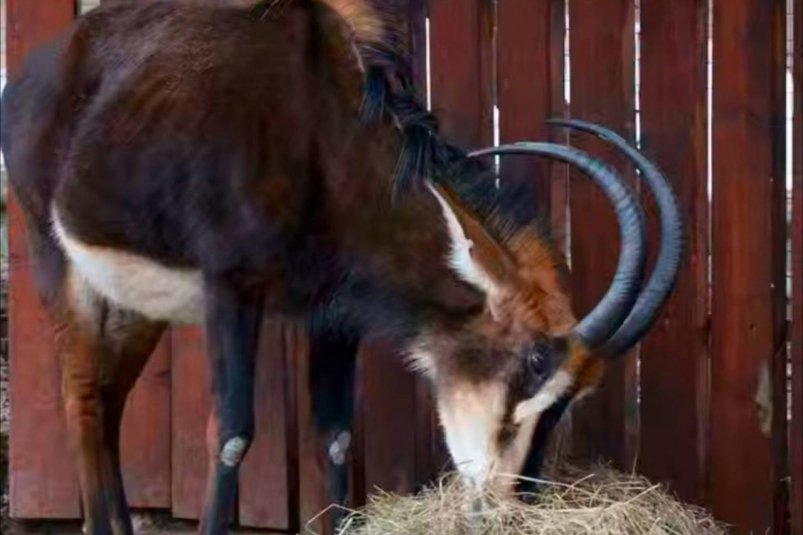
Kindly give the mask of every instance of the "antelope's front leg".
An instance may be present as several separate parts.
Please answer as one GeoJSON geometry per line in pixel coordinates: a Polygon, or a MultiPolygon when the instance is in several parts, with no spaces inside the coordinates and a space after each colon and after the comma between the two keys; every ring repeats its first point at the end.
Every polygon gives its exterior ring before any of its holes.
{"type": "Polygon", "coordinates": [[[254,432],[253,385],[255,354],[257,350],[259,326],[262,312],[262,301],[261,292],[244,290],[227,281],[207,280],[205,285],[206,326],[207,350],[211,363],[213,403],[208,436],[210,457],[209,474],[206,497],[199,533],[206,535],[227,533],[228,525],[235,501],[238,478],[238,468],[252,441],[254,432]]]}

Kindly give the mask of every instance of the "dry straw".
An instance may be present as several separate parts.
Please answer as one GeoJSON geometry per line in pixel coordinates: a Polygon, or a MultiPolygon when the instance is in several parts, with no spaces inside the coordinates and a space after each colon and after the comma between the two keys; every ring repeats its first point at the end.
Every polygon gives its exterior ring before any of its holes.
{"type": "Polygon", "coordinates": [[[371,497],[368,504],[360,510],[349,511],[337,535],[499,535],[503,534],[548,535],[718,535],[727,533],[724,527],[718,524],[702,509],[680,503],[661,488],[641,477],[620,473],[604,467],[598,467],[588,476],[575,469],[564,469],[541,482],[542,487],[534,502],[529,504],[515,499],[500,499],[490,493],[482,496],[488,506],[480,513],[467,513],[468,506],[474,496],[452,476],[443,477],[437,484],[414,496],[402,496],[381,492],[371,497]]]}

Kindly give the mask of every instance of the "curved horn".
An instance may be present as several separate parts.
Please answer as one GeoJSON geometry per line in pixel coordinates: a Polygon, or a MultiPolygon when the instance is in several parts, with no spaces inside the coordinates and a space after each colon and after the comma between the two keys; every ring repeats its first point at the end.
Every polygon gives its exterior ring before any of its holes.
{"type": "Polygon", "coordinates": [[[605,342],[620,326],[630,311],[638,295],[641,284],[646,250],[646,233],[643,213],[634,195],[625,185],[616,172],[604,163],[577,149],[552,143],[529,142],[505,145],[478,150],[468,154],[469,158],[491,155],[524,154],[543,156],[566,162],[577,167],[593,180],[604,192],[613,205],[617,219],[622,242],[617,268],[611,285],[602,299],[575,327],[573,332],[588,348],[595,349],[605,342]]]}
{"type": "Polygon", "coordinates": [[[675,195],[667,180],[654,164],[642,155],[623,138],[609,129],[585,121],[577,120],[554,119],[546,122],[552,125],[565,127],[594,134],[615,147],[634,163],[655,200],[659,211],[661,243],[654,269],[630,313],[619,328],[600,350],[606,356],[615,356],[625,352],[640,339],[653,324],[673,287],[677,277],[683,248],[683,227],[675,195]]]}

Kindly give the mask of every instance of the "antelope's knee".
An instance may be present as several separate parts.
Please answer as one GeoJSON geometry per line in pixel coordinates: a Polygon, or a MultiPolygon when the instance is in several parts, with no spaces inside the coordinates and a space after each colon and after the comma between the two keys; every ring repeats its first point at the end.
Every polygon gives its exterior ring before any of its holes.
{"type": "Polygon", "coordinates": [[[348,431],[340,431],[329,444],[327,454],[328,452],[329,459],[334,465],[339,466],[345,464],[347,458],[347,454],[350,447],[351,439],[351,433],[348,431]]]}
{"type": "Polygon", "coordinates": [[[250,445],[250,441],[246,438],[241,436],[236,436],[226,441],[221,450],[219,457],[220,461],[224,466],[232,468],[237,467],[242,461],[250,445]]]}

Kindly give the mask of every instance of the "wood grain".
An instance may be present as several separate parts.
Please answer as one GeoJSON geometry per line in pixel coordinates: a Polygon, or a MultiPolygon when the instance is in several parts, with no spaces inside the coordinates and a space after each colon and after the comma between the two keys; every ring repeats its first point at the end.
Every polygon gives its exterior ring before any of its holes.
{"type": "MultiPolygon", "coordinates": [[[[571,0],[570,5],[571,97],[570,107],[572,117],[602,124],[632,141],[634,134],[634,0],[610,0],[604,3],[593,0],[571,0]]],[[[570,187],[571,261],[575,310],[580,317],[589,311],[599,300],[609,286],[618,256],[619,242],[615,220],[609,203],[597,188],[578,172],[572,172],[570,187]]],[[[621,468],[630,467],[634,452],[634,421],[637,417],[635,390],[635,354],[631,352],[610,363],[598,392],[573,411],[573,446],[576,454],[587,459],[602,457],[612,461],[621,468]]],[[[586,135],[572,135],[572,143],[610,163],[626,177],[633,178],[631,166],[599,141],[586,135]]]]}
{"type": "Polygon", "coordinates": [[[289,447],[293,447],[297,453],[297,473],[293,477],[293,487],[291,491],[296,498],[297,504],[293,506],[297,511],[300,533],[307,533],[306,529],[322,535],[329,535],[322,517],[318,515],[328,506],[324,462],[313,421],[311,397],[309,389],[309,341],[305,330],[296,325],[288,324],[284,328],[284,344],[289,366],[293,375],[289,382],[293,382],[294,404],[290,406],[297,421],[290,426],[295,434],[289,447]]]}
{"type": "MultiPolygon", "coordinates": [[[[659,0],[641,0],[641,108],[642,146],[644,153],[656,163],[670,181],[678,198],[685,226],[685,255],[674,292],[652,330],[641,344],[641,389],[639,470],[655,480],[666,483],[685,500],[700,502],[703,495],[703,425],[707,416],[706,407],[708,324],[708,241],[706,68],[707,2],[703,0],[680,0],[670,3],[659,0]]],[[[643,194],[648,214],[649,238],[653,255],[659,239],[655,206],[650,195],[643,194]]]]}
{"type": "Polygon", "coordinates": [[[364,475],[366,492],[370,494],[377,489],[402,493],[414,491],[416,475],[415,455],[416,449],[416,379],[406,367],[401,357],[388,342],[381,340],[370,340],[361,347],[360,361],[361,401],[364,475]]]}
{"type": "Polygon", "coordinates": [[[126,493],[130,508],[171,508],[171,399],[170,336],[165,336],[150,358],[129,396],[123,417],[121,435],[121,465],[126,493]]]}
{"type": "Polygon", "coordinates": [[[793,163],[794,168],[793,185],[793,216],[791,240],[793,251],[792,273],[793,305],[792,340],[792,376],[793,380],[792,401],[792,420],[790,426],[790,464],[792,481],[791,490],[791,533],[803,533],[803,0],[796,0],[794,7],[794,52],[793,56],[794,76],[793,163]]]}
{"type": "Polygon", "coordinates": [[[286,530],[290,529],[288,481],[287,423],[285,351],[283,326],[281,322],[267,318],[263,322],[260,334],[260,343],[256,361],[255,394],[255,439],[240,469],[239,496],[239,521],[243,526],[286,530]]]}
{"type": "Polygon", "coordinates": [[[202,508],[208,468],[208,456],[206,444],[206,431],[210,408],[210,388],[209,363],[205,353],[203,330],[198,327],[183,327],[172,332],[172,378],[171,399],[172,417],[171,421],[172,435],[171,447],[172,457],[172,514],[178,518],[198,519],[202,508]]]}
{"type": "MultiPolygon", "coordinates": [[[[42,307],[34,286],[22,215],[14,197],[10,194],[8,207],[9,265],[8,281],[11,425],[9,440],[9,468],[10,516],[17,518],[76,518],[81,515],[73,457],[69,450],[61,397],[61,378],[50,321],[42,307]]],[[[9,74],[12,80],[20,68],[27,52],[57,35],[74,18],[74,0],[7,0],[7,46],[9,74]]]]}
{"type": "MultiPolygon", "coordinates": [[[[552,84],[553,39],[552,18],[553,0],[508,0],[497,5],[497,89],[499,112],[500,143],[522,141],[542,141],[547,139],[550,133],[545,122],[553,113],[553,91],[563,89],[552,84]]],[[[551,193],[551,164],[544,159],[519,156],[502,159],[502,177],[505,182],[530,181],[533,185],[534,201],[545,216],[549,216],[551,193]]]]}
{"type": "Polygon", "coordinates": [[[713,249],[711,414],[708,467],[709,503],[717,517],[734,525],[734,533],[785,532],[777,508],[785,505],[785,400],[784,225],[783,134],[783,1],[746,0],[738,3],[714,0],[713,151],[712,245],[713,249]]]}

